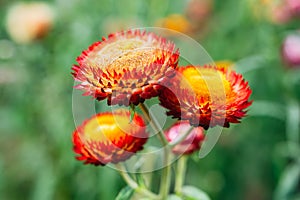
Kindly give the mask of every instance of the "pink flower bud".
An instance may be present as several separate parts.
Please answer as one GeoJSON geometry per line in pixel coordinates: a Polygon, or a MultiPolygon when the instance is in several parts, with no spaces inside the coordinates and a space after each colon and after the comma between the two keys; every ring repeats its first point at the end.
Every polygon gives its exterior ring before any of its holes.
{"type": "Polygon", "coordinates": [[[288,36],[287,36],[284,41],[282,45],[282,57],[284,61],[288,66],[293,67],[300,67],[300,34],[292,34],[288,36]]]}
{"type": "MultiPolygon", "coordinates": [[[[173,153],[178,154],[190,154],[200,149],[202,141],[203,141],[205,136],[204,133],[204,129],[201,127],[195,127],[182,142],[174,146],[173,150],[172,148],[173,153]]],[[[169,142],[173,142],[178,140],[185,133],[190,130],[191,126],[188,121],[180,121],[176,123],[170,128],[165,132],[166,137],[169,142]]]]}

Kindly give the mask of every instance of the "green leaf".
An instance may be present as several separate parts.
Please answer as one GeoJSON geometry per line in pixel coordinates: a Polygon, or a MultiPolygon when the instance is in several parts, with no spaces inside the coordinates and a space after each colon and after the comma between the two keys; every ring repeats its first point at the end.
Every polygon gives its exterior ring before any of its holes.
{"type": "Polygon", "coordinates": [[[130,123],[131,123],[135,114],[135,105],[134,104],[130,104],[129,110],[130,112],[130,123]]]}
{"type": "Polygon", "coordinates": [[[279,119],[280,120],[284,120],[286,119],[285,110],[286,110],[285,106],[276,102],[266,101],[261,100],[257,100],[252,103],[251,108],[248,113],[249,116],[265,116],[279,119]]]}
{"type": "Polygon", "coordinates": [[[182,198],[176,195],[172,194],[173,195],[169,195],[167,199],[168,200],[184,200],[182,198]]]}
{"type": "Polygon", "coordinates": [[[123,188],[119,193],[115,200],[130,200],[130,199],[134,193],[134,191],[131,187],[127,186],[123,188]]]}
{"type": "Polygon", "coordinates": [[[182,194],[185,200],[210,200],[210,197],[203,191],[193,186],[184,186],[182,189],[182,194]]]}
{"type": "Polygon", "coordinates": [[[299,163],[293,163],[288,166],[282,174],[277,187],[275,191],[275,200],[286,200],[291,199],[291,194],[295,193],[297,190],[297,185],[299,182],[300,176],[300,172],[299,163]]]}
{"type": "Polygon", "coordinates": [[[137,182],[139,186],[145,186],[145,181],[142,173],[137,173],[136,176],[137,182]]]}

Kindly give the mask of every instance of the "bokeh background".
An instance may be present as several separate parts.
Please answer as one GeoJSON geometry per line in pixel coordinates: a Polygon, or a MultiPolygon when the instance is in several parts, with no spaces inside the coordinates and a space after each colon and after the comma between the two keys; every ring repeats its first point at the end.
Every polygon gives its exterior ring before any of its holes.
{"type": "Polygon", "coordinates": [[[114,199],[120,190],[125,184],[117,172],[109,167],[86,166],[75,160],[72,150],[71,135],[75,128],[72,112],[72,101],[73,81],[70,68],[79,54],[91,44],[112,32],[135,27],[162,27],[176,30],[185,33],[200,43],[215,61],[230,62],[234,64],[234,68],[245,76],[253,91],[251,98],[254,102],[247,117],[241,123],[223,131],[220,139],[210,154],[201,160],[196,154],[188,161],[187,184],[196,186],[207,192],[213,200],[300,200],[300,157],[299,138],[300,104],[300,2],[296,0],[214,0],[120,0],[103,1],[97,0],[68,0],[44,1],[42,6],[17,5],[19,1],[7,0],[0,0],[0,199],[31,199],[36,200],[65,199],[96,199],[107,200],[114,199]]]}

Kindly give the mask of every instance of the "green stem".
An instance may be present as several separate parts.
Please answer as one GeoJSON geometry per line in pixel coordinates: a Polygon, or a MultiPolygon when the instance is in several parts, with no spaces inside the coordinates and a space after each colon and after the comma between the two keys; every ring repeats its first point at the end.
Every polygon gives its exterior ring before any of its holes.
{"type": "Polygon", "coordinates": [[[300,106],[298,102],[294,100],[291,99],[288,104],[287,109],[287,122],[286,126],[287,140],[289,142],[288,146],[290,154],[290,155],[298,157],[297,154],[295,156],[295,147],[299,146],[299,131],[300,111],[300,106]]]}
{"type": "Polygon", "coordinates": [[[149,197],[149,198],[154,200],[159,199],[158,195],[157,195],[153,193],[147,189],[143,187],[141,187],[130,177],[128,173],[126,173],[126,169],[120,164],[116,164],[117,169],[118,167],[119,172],[123,178],[126,183],[133,189],[138,193],[144,196],[149,197]]]}
{"type": "Polygon", "coordinates": [[[151,118],[149,112],[148,108],[142,103],[140,103],[139,106],[147,121],[148,121],[155,132],[158,133],[159,138],[164,146],[167,146],[168,145],[168,141],[163,133],[160,131],[161,129],[159,126],[159,124],[156,119],[157,118],[151,118]]]}
{"type": "Polygon", "coordinates": [[[176,176],[175,181],[175,193],[178,195],[180,195],[182,191],[181,192],[182,188],[182,187],[184,183],[185,174],[186,172],[187,156],[184,155],[180,157],[177,162],[176,176]]]}
{"type": "Polygon", "coordinates": [[[173,141],[172,142],[171,141],[169,145],[172,147],[173,147],[180,143],[193,131],[194,127],[192,125],[185,133],[181,135],[173,141]]]}
{"type": "Polygon", "coordinates": [[[159,126],[159,124],[155,118],[151,118],[149,112],[147,108],[144,104],[140,103],[139,106],[145,117],[147,121],[148,121],[155,132],[158,133],[159,138],[163,146],[164,150],[164,165],[165,167],[163,169],[161,178],[160,187],[159,193],[160,199],[164,200],[167,199],[169,192],[171,180],[171,175],[170,156],[171,152],[169,144],[164,134],[159,126]]]}
{"type": "MultiPolygon", "coordinates": [[[[171,166],[168,162],[163,169],[163,171],[161,179],[159,195],[161,198],[163,200],[167,199],[168,193],[169,195],[169,191],[171,180],[171,176],[170,178],[171,172],[171,166]]],[[[166,156],[165,155],[165,160],[167,160],[168,161],[170,156],[166,156]]],[[[167,154],[169,155],[169,153],[167,154]]]]}

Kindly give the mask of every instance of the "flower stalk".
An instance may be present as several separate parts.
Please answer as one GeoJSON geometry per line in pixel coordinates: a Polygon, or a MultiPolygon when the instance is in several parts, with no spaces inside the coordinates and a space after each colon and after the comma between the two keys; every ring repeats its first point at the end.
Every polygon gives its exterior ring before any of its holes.
{"type": "Polygon", "coordinates": [[[140,102],[139,106],[146,119],[146,121],[148,121],[155,132],[158,133],[159,138],[163,146],[164,152],[164,166],[162,173],[160,186],[159,195],[161,199],[166,199],[168,195],[170,186],[171,179],[171,175],[170,156],[171,152],[169,144],[165,136],[159,127],[157,120],[155,118],[151,118],[149,112],[149,111],[145,105],[141,103],[140,102]]]}
{"type": "Polygon", "coordinates": [[[150,197],[148,198],[155,200],[159,199],[157,195],[147,189],[147,188],[139,186],[137,182],[132,179],[126,171],[125,167],[121,164],[116,164],[116,166],[118,169],[120,174],[124,180],[128,185],[129,186],[136,192],[146,197],[150,197]]]}
{"type": "Polygon", "coordinates": [[[168,146],[169,143],[168,142],[165,136],[161,130],[161,128],[160,128],[156,119],[157,118],[151,118],[149,112],[148,108],[142,103],[141,104],[140,102],[139,107],[141,110],[143,114],[146,119],[146,121],[148,121],[155,132],[156,133],[158,133],[159,138],[163,146],[168,146]]]}
{"type": "Polygon", "coordinates": [[[176,176],[175,181],[175,192],[177,195],[181,195],[182,189],[182,187],[184,183],[185,175],[186,171],[187,157],[188,156],[184,155],[180,157],[177,162],[176,176]]]}

